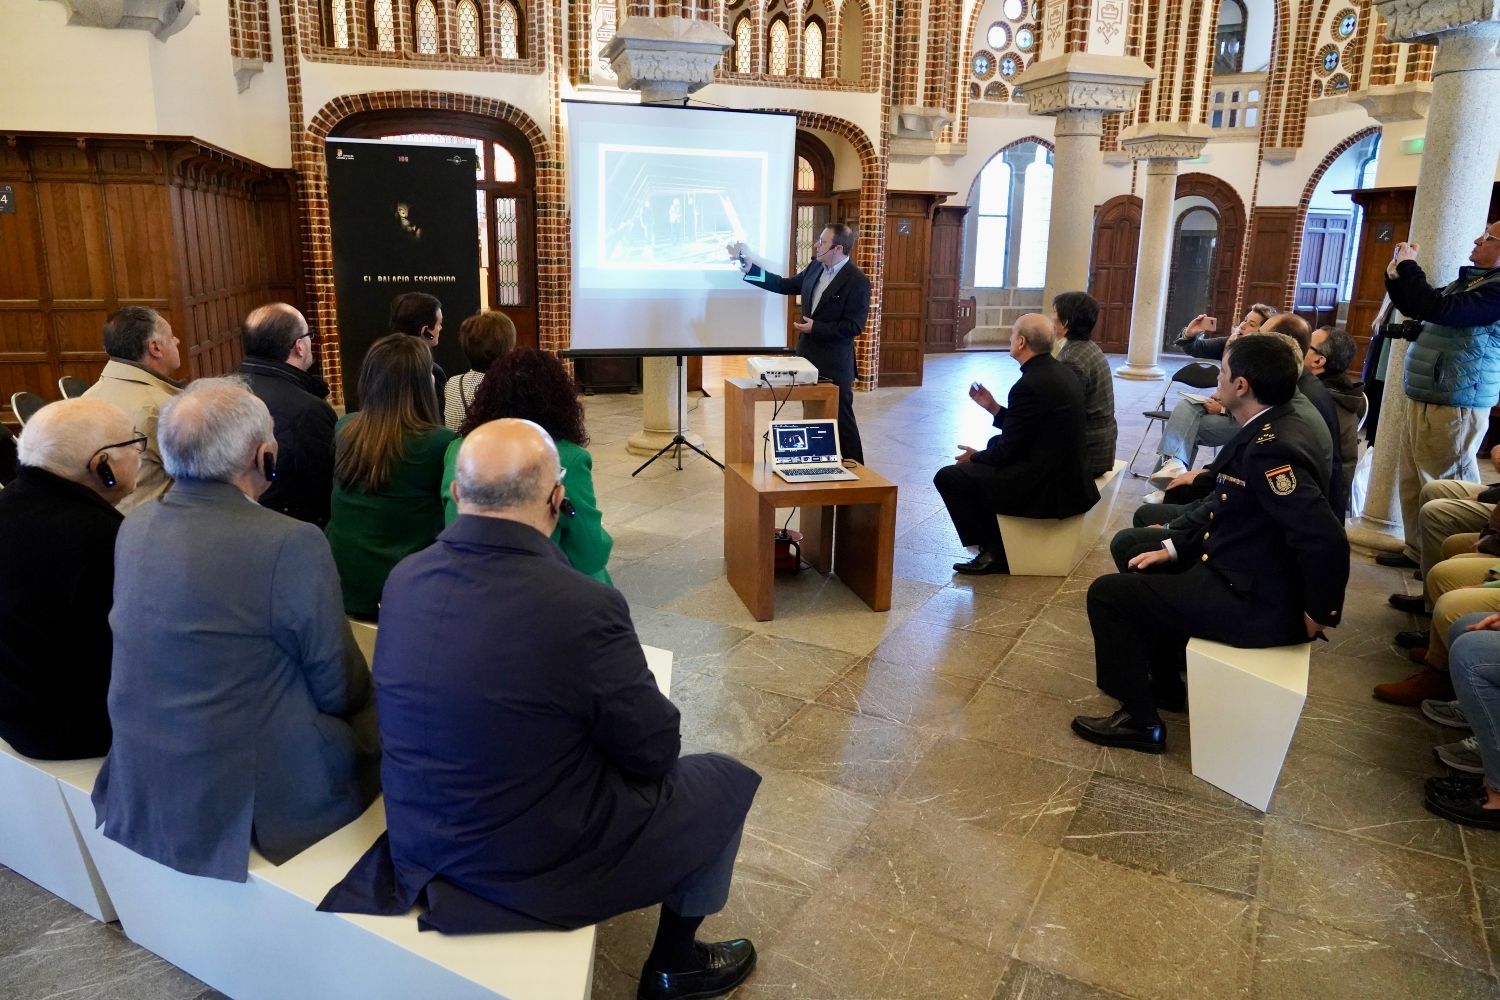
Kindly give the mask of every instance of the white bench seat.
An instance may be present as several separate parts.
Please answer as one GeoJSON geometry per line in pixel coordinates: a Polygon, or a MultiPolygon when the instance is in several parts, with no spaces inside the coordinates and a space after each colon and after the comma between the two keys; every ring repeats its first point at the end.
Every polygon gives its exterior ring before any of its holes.
{"type": "Polygon", "coordinates": [[[1311,643],[1261,649],[1245,649],[1194,638],[1187,645],[1188,696],[1190,708],[1191,761],[1193,774],[1264,812],[1266,812],[1306,699],[1310,662],[1311,643]]]}
{"type": "Polygon", "coordinates": [[[96,870],[82,845],[81,836],[59,790],[59,776],[70,775],[91,788],[103,759],[71,761],[40,761],[25,757],[0,740],[0,863],[101,921],[115,920],[115,911],[96,870]]]}
{"type": "Polygon", "coordinates": [[[1094,480],[1101,499],[1085,514],[1063,519],[1042,519],[997,515],[1010,574],[1016,576],[1068,576],[1102,536],[1110,520],[1126,463],[1117,459],[1111,470],[1094,480]]]}
{"type": "MultiPolygon", "coordinates": [[[[377,800],[363,816],[279,867],[252,851],[247,882],[242,884],[181,874],[105,838],[94,826],[90,776],[79,774],[59,778],[62,795],[117,909],[127,937],[236,1000],[283,1000],[301,998],[431,997],[446,1000],[587,1000],[591,992],[595,927],[571,931],[452,936],[418,931],[416,911],[398,918],[316,912],[315,907],[386,828],[383,800],[377,800]]],[[[670,686],[672,653],[643,646],[654,677],[665,692],[670,686]]]]}

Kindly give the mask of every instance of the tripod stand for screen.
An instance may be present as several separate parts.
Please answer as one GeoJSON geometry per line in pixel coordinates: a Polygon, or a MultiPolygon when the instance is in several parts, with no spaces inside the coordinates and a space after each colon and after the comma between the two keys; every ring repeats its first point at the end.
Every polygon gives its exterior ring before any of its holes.
{"type": "Polygon", "coordinates": [[[671,440],[632,472],[632,476],[637,475],[669,451],[675,449],[676,468],[680,472],[683,468],[681,450],[685,447],[696,453],[721,469],[725,466],[702,449],[691,443],[684,435],[685,425],[685,407],[686,385],[684,375],[684,354],[676,354],[676,380],[678,399],[678,416],[676,432],[671,440]]]}

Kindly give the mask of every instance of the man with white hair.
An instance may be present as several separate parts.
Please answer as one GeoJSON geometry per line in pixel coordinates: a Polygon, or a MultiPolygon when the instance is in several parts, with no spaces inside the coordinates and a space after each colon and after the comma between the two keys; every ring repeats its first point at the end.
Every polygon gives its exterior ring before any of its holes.
{"type": "Polygon", "coordinates": [[[198,379],[161,410],[160,441],[165,470],[176,481],[169,494],[127,517],[117,541],[113,675],[108,704],[115,738],[92,798],[105,835],[146,857],[188,873],[244,882],[251,845],[277,865],[359,816],[378,792],[375,720],[368,672],[344,618],[339,583],[329,546],[318,528],[266,509],[255,502],[276,474],[276,448],[270,412],[237,378],[198,379]]]}
{"type": "Polygon", "coordinates": [[[451,933],[574,928],[661,903],[659,927],[640,979],[639,1000],[715,997],[731,991],[751,973],[757,957],[750,941],[696,942],[697,927],[726,903],[744,820],[761,779],[754,771],[724,754],[681,755],[680,714],[653,681],[621,593],[576,571],[549,537],[560,517],[571,516],[557,451],[547,431],[527,420],[505,419],[485,423],[462,440],[453,491],[460,515],[431,546],[399,563],[385,585],[375,672],[385,764],[387,832],[320,908],[403,916],[425,899],[421,926],[451,933]]]}
{"type": "Polygon", "coordinates": [[[180,365],[179,342],[165,318],[147,306],[126,306],[107,317],[103,332],[103,345],[110,359],[106,364],[97,383],[85,392],[84,396],[113,402],[125,412],[135,428],[146,436],[147,442],[136,490],[123,498],[118,505],[121,513],[126,513],[165,492],[172,483],[163,467],[157,436],[158,411],[163,404],[181,390],[183,384],[171,377],[180,365]]]}
{"type": "Polygon", "coordinates": [[[19,440],[17,479],[0,493],[0,736],[21,754],[38,759],[75,759],[102,756],[110,748],[111,732],[106,706],[112,651],[109,615],[112,599],[115,541],[122,517],[113,506],[134,490],[146,437],[134,432],[127,414],[109,401],[75,398],[47,404],[26,425],[19,440]]]}

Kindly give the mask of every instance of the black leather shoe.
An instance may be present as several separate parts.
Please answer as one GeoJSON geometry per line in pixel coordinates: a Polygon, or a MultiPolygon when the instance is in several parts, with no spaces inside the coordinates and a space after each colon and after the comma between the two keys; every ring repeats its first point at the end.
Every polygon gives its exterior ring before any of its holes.
{"type": "Polygon", "coordinates": [[[953,568],[956,572],[967,575],[977,575],[1000,574],[1008,573],[1008,566],[1003,560],[986,550],[982,550],[971,561],[960,563],[955,563],[953,568]]]}
{"type": "Polygon", "coordinates": [[[1153,698],[1154,704],[1159,710],[1182,714],[1187,708],[1187,693],[1185,689],[1170,691],[1153,691],[1153,698]]]}
{"type": "Polygon", "coordinates": [[[1122,709],[1107,717],[1075,717],[1071,724],[1072,730],[1083,739],[1099,745],[1129,749],[1141,752],[1159,754],[1165,751],[1165,730],[1161,723],[1144,726],[1137,723],[1126,710],[1122,709]]]}
{"type": "Polygon", "coordinates": [[[1428,793],[1450,797],[1477,794],[1484,781],[1481,775],[1462,774],[1430,777],[1426,779],[1425,788],[1428,793]]]}
{"type": "Polygon", "coordinates": [[[1412,614],[1427,614],[1425,599],[1419,595],[1393,594],[1388,597],[1388,605],[1399,611],[1412,614]]]}
{"type": "Polygon", "coordinates": [[[1382,552],[1375,556],[1376,563],[1382,566],[1407,569],[1413,569],[1418,568],[1418,563],[1405,556],[1404,552],[1382,552]]]}
{"type": "Polygon", "coordinates": [[[744,938],[714,943],[694,942],[694,949],[702,964],[698,969],[682,972],[659,972],[643,969],[637,996],[639,1000],[705,1000],[727,994],[746,980],[756,966],[757,954],[752,943],[744,938]]]}
{"type": "Polygon", "coordinates": [[[1429,789],[1424,804],[1429,812],[1462,825],[1483,829],[1500,830],[1500,809],[1483,808],[1488,796],[1482,788],[1476,788],[1472,794],[1466,796],[1442,794],[1429,789]]]}
{"type": "Polygon", "coordinates": [[[1428,632],[1415,630],[1399,631],[1392,640],[1397,647],[1408,650],[1429,647],[1428,632]]]}

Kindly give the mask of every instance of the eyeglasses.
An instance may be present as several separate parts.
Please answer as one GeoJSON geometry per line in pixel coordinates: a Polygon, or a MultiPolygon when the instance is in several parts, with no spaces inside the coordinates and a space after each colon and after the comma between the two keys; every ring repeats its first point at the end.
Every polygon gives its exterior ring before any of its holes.
{"type": "Polygon", "coordinates": [[[94,456],[101,452],[117,448],[134,447],[143,454],[147,449],[149,440],[146,434],[138,432],[132,438],[126,441],[105,445],[96,450],[94,456]]]}
{"type": "Polygon", "coordinates": [[[1310,345],[1308,349],[1310,351],[1317,354],[1326,360],[1330,358],[1331,356],[1327,348],[1310,345]]]}

